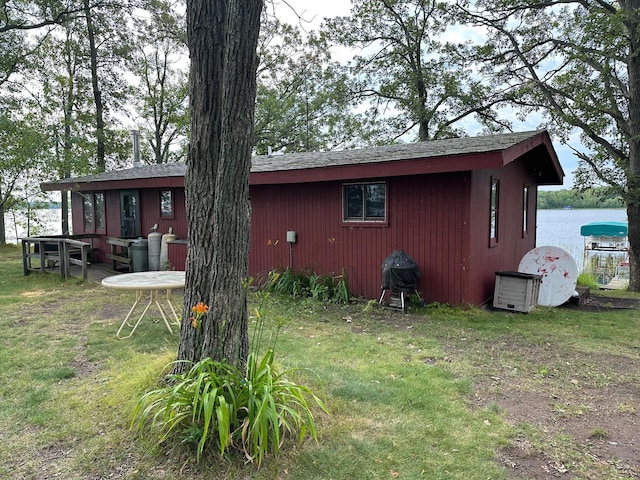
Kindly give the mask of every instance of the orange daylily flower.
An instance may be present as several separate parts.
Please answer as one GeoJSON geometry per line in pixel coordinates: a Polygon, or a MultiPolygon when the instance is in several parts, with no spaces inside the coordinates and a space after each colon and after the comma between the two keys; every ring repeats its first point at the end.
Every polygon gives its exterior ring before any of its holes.
{"type": "Polygon", "coordinates": [[[190,317],[191,325],[194,328],[198,328],[201,322],[200,321],[203,315],[208,313],[209,306],[203,303],[204,302],[200,302],[192,308],[193,316],[190,317]]]}
{"type": "Polygon", "coordinates": [[[201,302],[196,305],[197,306],[192,307],[192,311],[197,315],[200,315],[208,313],[208,311],[209,307],[207,305],[202,302],[201,302]]]}

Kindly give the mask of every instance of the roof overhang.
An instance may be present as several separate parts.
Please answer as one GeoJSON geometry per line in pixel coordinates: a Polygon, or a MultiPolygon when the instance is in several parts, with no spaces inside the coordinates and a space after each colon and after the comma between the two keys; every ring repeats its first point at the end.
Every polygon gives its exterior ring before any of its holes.
{"type": "MultiPolygon", "coordinates": [[[[253,157],[249,184],[257,185],[301,183],[389,177],[423,174],[431,174],[501,168],[516,160],[524,160],[526,167],[538,185],[562,185],[564,174],[548,133],[544,131],[536,131],[480,137],[470,137],[343,151],[297,153],[291,154],[253,157]]],[[[68,190],[88,191],[95,190],[141,188],[141,182],[145,188],[183,187],[186,164],[163,164],[110,172],[73,179],[66,179],[43,183],[40,187],[45,191],[68,190]]]]}
{"type": "Polygon", "coordinates": [[[523,158],[526,166],[532,176],[537,179],[538,185],[562,185],[565,175],[549,135],[547,131],[541,131],[531,137],[508,148],[503,151],[503,160],[505,165],[518,159],[523,158]]]}

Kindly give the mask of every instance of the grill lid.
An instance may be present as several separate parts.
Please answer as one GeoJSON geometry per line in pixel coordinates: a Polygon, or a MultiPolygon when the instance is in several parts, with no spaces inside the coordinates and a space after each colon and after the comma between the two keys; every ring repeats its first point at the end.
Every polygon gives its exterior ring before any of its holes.
{"type": "Polygon", "coordinates": [[[398,292],[412,292],[417,289],[417,283],[420,276],[419,268],[413,259],[402,250],[395,250],[382,262],[382,284],[381,288],[384,290],[388,289],[398,292]]]}

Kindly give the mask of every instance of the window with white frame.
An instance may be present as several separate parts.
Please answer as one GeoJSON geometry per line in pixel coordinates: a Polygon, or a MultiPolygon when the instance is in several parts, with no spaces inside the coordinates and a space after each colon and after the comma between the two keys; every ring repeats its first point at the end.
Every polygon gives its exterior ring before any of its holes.
{"type": "Polygon", "coordinates": [[[169,189],[161,189],[160,192],[160,216],[163,218],[174,218],[174,201],[173,190],[169,189]]]}

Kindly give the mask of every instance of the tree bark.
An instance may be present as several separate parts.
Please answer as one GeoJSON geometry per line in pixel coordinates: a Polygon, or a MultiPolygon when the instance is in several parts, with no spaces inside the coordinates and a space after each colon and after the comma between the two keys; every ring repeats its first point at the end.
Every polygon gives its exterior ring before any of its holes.
{"type": "MultiPolygon", "coordinates": [[[[195,361],[208,357],[227,361],[239,366],[245,364],[248,353],[248,326],[245,283],[248,273],[249,231],[250,225],[249,184],[256,88],[257,44],[263,0],[188,0],[187,5],[187,31],[191,61],[190,80],[191,135],[185,184],[189,232],[186,280],[178,360],[195,361]],[[209,311],[199,328],[193,328],[189,319],[191,310],[199,301],[209,305],[209,311]]],[[[177,363],[175,371],[184,371],[187,363],[177,363]]]]}
{"type": "Polygon", "coordinates": [[[87,36],[89,43],[89,48],[90,66],[92,86],[95,106],[95,119],[97,147],[96,168],[98,172],[104,172],[106,168],[105,153],[104,108],[102,98],[102,93],[100,89],[98,75],[98,55],[95,37],[95,28],[92,17],[91,6],[88,0],[84,0],[84,10],[87,27],[87,36]]]}
{"type": "Polygon", "coordinates": [[[629,155],[626,174],[627,182],[627,196],[626,200],[627,206],[630,271],[629,290],[636,292],[640,291],[640,29],[640,0],[626,0],[625,22],[629,41],[627,65],[629,84],[629,155]]]}
{"type": "MultiPolygon", "coordinates": [[[[0,245],[2,245],[6,244],[6,227],[4,218],[5,212],[5,208],[3,203],[1,204],[0,205],[0,245]]],[[[0,199],[1,197],[1,191],[0,189],[0,199]]]]}

